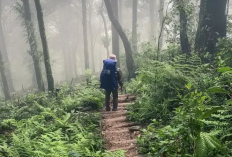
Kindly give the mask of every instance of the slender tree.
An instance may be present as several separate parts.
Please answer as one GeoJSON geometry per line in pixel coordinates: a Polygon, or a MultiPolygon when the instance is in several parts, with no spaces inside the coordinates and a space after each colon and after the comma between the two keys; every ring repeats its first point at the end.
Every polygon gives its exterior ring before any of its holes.
{"type": "Polygon", "coordinates": [[[163,30],[162,26],[163,28],[164,14],[164,6],[165,0],[160,0],[159,13],[159,17],[160,23],[159,21],[161,34],[159,38],[159,48],[162,49],[163,43],[163,32],[162,28],[163,30]]]}
{"type": "Polygon", "coordinates": [[[109,35],[108,34],[106,21],[103,10],[104,10],[104,6],[103,3],[104,5],[104,0],[102,0],[101,8],[99,14],[100,12],[100,15],[102,18],[104,26],[105,36],[103,38],[103,42],[105,49],[106,47],[107,53],[107,58],[110,54],[109,53],[109,43],[110,39],[109,41],[109,35]]]}
{"type": "Polygon", "coordinates": [[[89,69],[89,56],[88,47],[87,32],[87,20],[86,5],[86,0],[82,0],[82,8],[83,24],[83,31],[84,47],[85,63],[85,69],[89,69]]]}
{"type": "Polygon", "coordinates": [[[132,44],[133,52],[135,52],[136,54],[137,50],[137,12],[138,4],[138,0],[133,0],[133,6],[132,8],[133,12],[132,10],[133,14],[132,27],[132,44]]]}
{"type": "Polygon", "coordinates": [[[150,13],[150,32],[149,36],[150,42],[154,36],[156,37],[157,26],[156,22],[157,24],[158,18],[158,14],[157,7],[158,9],[157,4],[157,0],[151,0],[149,1],[150,13]]]}
{"type": "Polygon", "coordinates": [[[188,56],[192,55],[191,54],[191,51],[189,42],[187,34],[187,15],[185,9],[185,2],[182,0],[177,0],[177,9],[179,10],[180,22],[180,40],[182,53],[184,53],[188,56]]]}
{"type": "Polygon", "coordinates": [[[110,20],[114,27],[117,31],[121,38],[125,49],[126,55],[126,63],[128,71],[129,74],[128,79],[134,78],[135,76],[135,67],[134,60],[132,55],[132,51],[130,43],[124,31],[123,30],[123,29],[117,19],[115,18],[112,7],[111,6],[110,0],[104,0],[105,4],[108,14],[110,20]]]}
{"type": "Polygon", "coordinates": [[[40,0],[34,0],[36,9],[38,22],[40,34],[42,46],[43,48],[43,53],[45,66],[47,78],[48,86],[48,90],[50,91],[54,91],[54,81],[52,73],[52,69],[51,68],[49,52],[47,42],[45,28],[43,17],[42,6],[41,8],[40,0]]]}
{"type": "MultiPolygon", "coordinates": [[[[113,55],[114,53],[117,57],[117,62],[118,62],[117,64],[119,68],[120,66],[120,55],[119,40],[119,35],[114,25],[113,26],[113,22],[111,26],[112,34],[112,49],[113,55]]],[[[118,20],[118,0],[111,0],[112,8],[115,19],[118,20]]]]}
{"type": "Polygon", "coordinates": [[[2,0],[0,0],[0,44],[2,48],[2,55],[3,59],[7,65],[5,68],[6,72],[6,77],[8,81],[9,85],[10,92],[14,92],[15,91],[14,87],[13,82],[10,65],[8,53],[6,45],[6,43],[3,31],[2,18],[2,8],[1,3],[2,5],[2,0]]]}
{"type": "Polygon", "coordinates": [[[29,0],[22,0],[23,4],[24,14],[23,12],[24,21],[27,33],[27,37],[29,42],[30,48],[30,54],[32,58],[34,66],[36,77],[37,84],[40,91],[45,91],[42,75],[40,64],[40,58],[39,54],[38,49],[36,38],[34,25],[31,16],[31,12],[29,2],[29,0]]]}
{"type": "Polygon", "coordinates": [[[226,20],[227,22],[226,16],[226,12],[227,0],[201,0],[200,7],[199,19],[199,23],[195,41],[195,51],[199,53],[200,56],[204,56],[204,52],[210,52],[208,53],[213,54],[216,52],[215,49],[216,44],[218,40],[218,38],[221,38],[226,36],[226,20]]]}
{"type": "Polygon", "coordinates": [[[118,0],[118,18],[119,22],[123,27],[122,16],[123,2],[122,0],[118,0]]]}
{"type": "Polygon", "coordinates": [[[0,52],[0,70],[2,83],[3,87],[3,91],[5,96],[5,99],[8,100],[11,98],[9,89],[7,79],[5,73],[5,68],[3,59],[1,51],[0,52]]]}
{"type": "Polygon", "coordinates": [[[91,59],[92,67],[92,71],[95,72],[95,68],[94,55],[94,44],[93,39],[92,24],[92,15],[93,5],[93,1],[89,1],[88,14],[89,12],[88,16],[89,14],[89,18],[88,22],[89,21],[88,25],[90,37],[90,44],[91,50],[90,48],[91,52],[91,59]]]}

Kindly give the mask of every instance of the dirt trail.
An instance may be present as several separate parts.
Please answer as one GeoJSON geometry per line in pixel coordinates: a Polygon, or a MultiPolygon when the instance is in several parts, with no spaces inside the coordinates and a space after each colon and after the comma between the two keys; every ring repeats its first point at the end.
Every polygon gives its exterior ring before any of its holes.
{"type": "MultiPolygon", "coordinates": [[[[119,98],[118,111],[109,111],[111,112],[102,111],[102,119],[103,117],[102,124],[103,125],[102,130],[103,136],[106,144],[105,145],[106,149],[110,151],[121,150],[126,150],[126,157],[139,157],[138,154],[136,144],[136,136],[140,133],[137,131],[130,131],[130,127],[135,125],[135,123],[133,123],[127,122],[126,117],[127,112],[126,110],[126,106],[133,102],[133,100],[136,98],[130,95],[120,95],[119,98]]],[[[111,107],[112,109],[112,104],[111,107]]]]}

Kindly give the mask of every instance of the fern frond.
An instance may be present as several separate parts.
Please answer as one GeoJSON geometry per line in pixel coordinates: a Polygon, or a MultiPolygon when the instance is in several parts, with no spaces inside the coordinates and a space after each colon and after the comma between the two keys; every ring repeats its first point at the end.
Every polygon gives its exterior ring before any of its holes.
{"type": "Polygon", "coordinates": [[[217,149],[222,149],[222,146],[219,140],[215,137],[214,137],[212,133],[201,132],[199,136],[197,137],[196,144],[196,153],[197,157],[207,157],[207,153],[210,151],[217,149]]]}

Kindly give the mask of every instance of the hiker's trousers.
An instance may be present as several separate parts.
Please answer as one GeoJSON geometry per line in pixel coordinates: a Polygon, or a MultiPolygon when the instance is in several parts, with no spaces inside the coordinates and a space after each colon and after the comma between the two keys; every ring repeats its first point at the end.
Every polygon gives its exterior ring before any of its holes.
{"type": "Polygon", "coordinates": [[[109,110],[110,110],[110,98],[111,92],[113,95],[113,109],[117,109],[118,105],[118,91],[117,90],[113,91],[109,90],[105,90],[105,101],[106,109],[109,110]]]}

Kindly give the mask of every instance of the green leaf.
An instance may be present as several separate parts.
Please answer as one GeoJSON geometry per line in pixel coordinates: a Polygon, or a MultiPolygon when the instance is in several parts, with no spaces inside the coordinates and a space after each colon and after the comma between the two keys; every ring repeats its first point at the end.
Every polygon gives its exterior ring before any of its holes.
{"type": "Polygon", "coordinates": [[[226,105],[231,105],[232,103],[232,99],[230,99],[226,101],[226,105]]]}
{"type": "Polygon", "coordinates": [[[192,86],[192,84],[191,83],[187,83],[189,84],[185,85],[188,90],[190,90],[192,86]]]}
{"type": "Polygon", "coordinates": [[[205,119],[211,116],[211,114],[219,110],[223,110],[225,108],[223,107],[215,107],[207,111],[198,118],[201,119],[205,119]]]}
{"type": "Polygon", "coordinates": [[[217,71],[220,73],[225,72],[231,70],[231,68],[229,67],[221,67],[223,68],[219,68],[217,71]]]}
{"type": "Polygon", "coordinates": [[[208,89],[207,92],[210,93],[220,93],[229,94],[230,92],[225,90],[220,87],[212,87],[208,89]]]}

